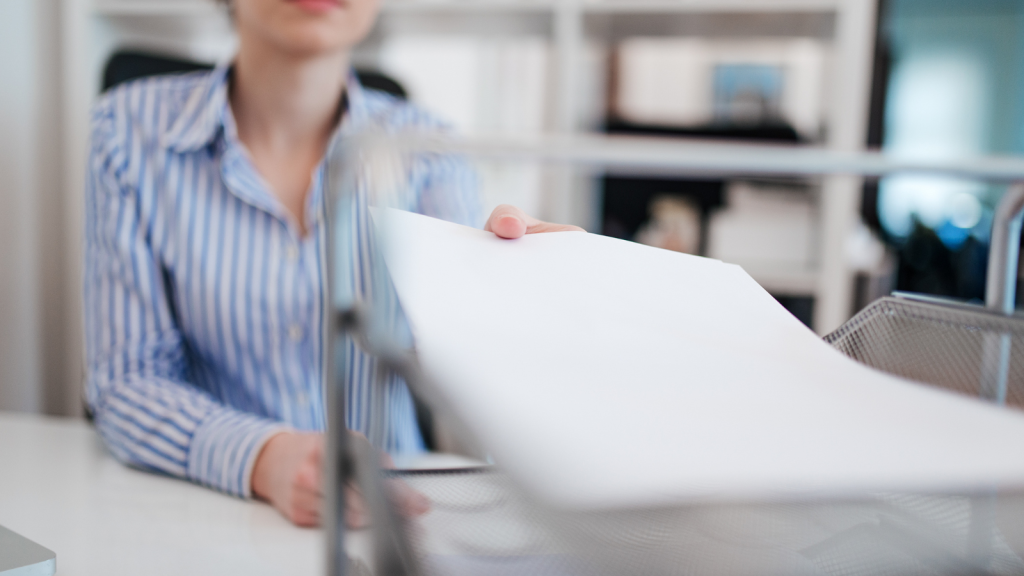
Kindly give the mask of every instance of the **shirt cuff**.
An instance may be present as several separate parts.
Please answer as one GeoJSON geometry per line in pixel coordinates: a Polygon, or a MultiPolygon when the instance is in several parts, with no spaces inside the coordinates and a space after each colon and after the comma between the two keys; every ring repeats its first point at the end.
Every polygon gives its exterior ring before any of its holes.
{"type": "Polygon", "coordinates": [[[189,449],[186,474],[190,480],[243,498],[252,498],[251,485],[251,474],[257,458],[266,442],[277,433],[292,429],[282,423],[229,409],[222,408],[212,411],[195,430],[189,449]]]}

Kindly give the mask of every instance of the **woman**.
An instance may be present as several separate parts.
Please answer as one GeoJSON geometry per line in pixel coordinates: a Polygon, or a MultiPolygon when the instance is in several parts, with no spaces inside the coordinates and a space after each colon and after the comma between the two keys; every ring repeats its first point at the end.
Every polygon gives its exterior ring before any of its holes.
{"type": "MultiPolygon", "coordinates": [[[[321,387],[320,320],[325,305],[320,260],[325,222],[320,212],[324,153],[336,131],[355,131],[369,123],[392,131],[439,127],[437,122],[423,112],[379,93],[362,89],[349,72],[349,50],[368,33],[377,12],[376,0],[236,0],[230,5],[241,45],[232,65],[206,73],[141,80],[118,88],[103,97],[94,111],[87,191],[86,299],[88,355],[87,399],[100,432],[113,454],[131,465],[182,477],[239,496],[265,499],[298,525],[319,523],[321,458],[325,421],[321,387]]],[[[348,427],[364,432],[371,394],[384,394],[390,415],[383,450],[399,452],[421,449],[412,403],[402,381],[372,388],[373,361],[352,348],[349,363],[359,369],[349,396],[348,427]]],[[[418,212],[467,224],[477,224],[478,203],[469,178],[457,163],[433,161],[416,177],[418,212]]],[[[484,227],[507,239],[526,233],[577,229],[539,222],[508,206],[496,209],[484,227]]],[[[409,515],[424,511],[424,498],[406,493],[400,504],[409,515]]],[[[359,219],[350,231],[359,243],[366,241],[365,219],[359,219]]],[[[363,521],[357,504],[348,511],[350,524],[363,521]]]]}

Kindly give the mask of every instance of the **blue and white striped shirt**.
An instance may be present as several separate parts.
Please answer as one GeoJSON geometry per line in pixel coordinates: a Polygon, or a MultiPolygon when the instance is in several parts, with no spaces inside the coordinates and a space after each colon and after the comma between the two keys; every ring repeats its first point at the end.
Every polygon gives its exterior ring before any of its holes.
{"type": "MultiPolygon", "coordinates": [[[[279,429],[324,430],[325,424],[321,342],[322,313],[327,302],[322,261],[326,223],[321,210],[323,163],[315,173],[305,212],[310,231],[304,238],[256,170],[238,138],[227,95],[228,67],[209,72],[138,80],[106,93],[94,110],[86,192],[85,298],[88,364],[87,399],[102,437],[115,456],[132,465],[186,478],[239,496],[251,496],[249,480],[254,462],[264,442],[279,429]]],[[[351,345],[347,351],[351,385],[346,392],[349,428],[369,433],[368,415],[377,393],[389,411],[382,447],[393,452],[422,450],[411,396],[398,378],[374,387],[376,363],[351,345]]],[[[481,224],[474,175],[458,160],[435,158],[418,164],[411,178],[416,212],[470,225],[481,224]]],[[[436,120],[412,106],[378,92],[362,89],[350,74],[347,112],[339,129],[342,135],[372,126],[394,132],[442,127],[436,120]]],[[[361,212],[350,227],[357,247],[369,242],[368,216],[361,212]]],[[[352,281],[357,293],[367,269],[357,255],[352,281]]]]}

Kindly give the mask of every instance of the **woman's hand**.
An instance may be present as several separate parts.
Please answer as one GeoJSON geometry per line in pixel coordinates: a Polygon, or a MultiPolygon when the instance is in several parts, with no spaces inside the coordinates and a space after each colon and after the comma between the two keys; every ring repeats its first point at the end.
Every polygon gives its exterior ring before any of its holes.
{"type": "MultiPolygon", "coordinates": [[[[269,502],[294,524],[307,527],[318,526],[323,503],[322,472],[324,441],[322,434],[314,433],[281,432],[272,437],[264,446],[254,466],[251,478],[251,486],[254,495],[269,502]]],[[[413,517],[429,511],[429,499],[398,480],[390,480],[389,491],[402,515],[413,517]]],[[[346,485],[346,524],[351,528],[365,527],[370,520],[368,511],[358,489],[351,485],[346,485]]],[[[350,432],[349,442],[367,442],[364,436],[350,432]]],[[[386,467],[393,467],[390,457],[383,453],[382,464],[386,467]]]]}
{"type": "Polygon", "coordinates": [[[584,231],[581,227],[570,225],[554,224],[541,221],[528,215],[519,208],[508,205],[499,205],[491,214],[484,228],[502,238],[515,239],[527,234],[573,231],[584,231]]]}

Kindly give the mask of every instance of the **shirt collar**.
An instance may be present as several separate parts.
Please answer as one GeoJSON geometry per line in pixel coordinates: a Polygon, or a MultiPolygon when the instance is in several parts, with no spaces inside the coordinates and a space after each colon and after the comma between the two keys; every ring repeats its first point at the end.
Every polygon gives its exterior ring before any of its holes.
{"type": "MultiPolygon", "coordinates": [[[[234,136],[234,122],[229,108],[228,93],[228,82],[231,64],[225,64],[215,68],[212,72],[193,88],[180,115],[164,135],[164,143],[166,147],[177,152],[188,152],[197,150],[206,146],[213,142],[223,128],[234,136]]],[[[342,120],[342,128],[360,126],[369,119],[370,113],[366,100],[365,92],[354,72],[349,71],[346,87],[348,102],[348,108],[342,120]]]]}
{"type": "Polygon", "coordinates": [[[346,85],[348,104],[348,109],[342,120],[342,126],[348,125],[353,126],[360,126],[370,118],[370,111],[368,107],[365,92],[354,71],[350,70],[346,85]]]}
{"type": "Polygon", "coordinates": [[[164,146],[178,152],[187,152],[199,149],[212,142],[223,125],[224,117],[228,104],[227,94],[229,65],[221,65],[216,68],[192,89],[180,114],[169,130],[164,135],[164,146]]]}

